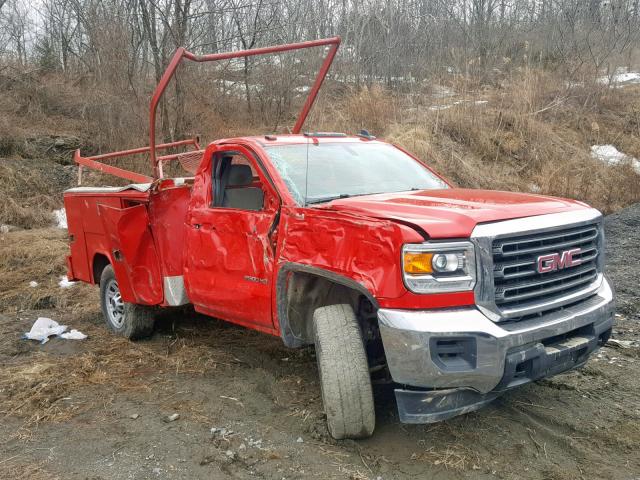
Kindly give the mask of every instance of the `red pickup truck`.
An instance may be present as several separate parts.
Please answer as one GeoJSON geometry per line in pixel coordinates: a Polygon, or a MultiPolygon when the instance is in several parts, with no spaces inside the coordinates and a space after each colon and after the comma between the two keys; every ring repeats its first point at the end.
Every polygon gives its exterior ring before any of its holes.
{"type": "Polygon", "coordinates": [[[601,213],[580,202],[537,195],[455,188],[425,164],[400,148],[363,134],[357,136],[329,133],[254,136],[219,140],[200,150],[196,140],[177,143],[196,148],[188,152],[157,157],[156,150],[177,144],[154,145],[133,152],[149,151],[155,174],[149,178],[99,162],[124,152],[88,158],[76,154],[76,163],[140,181],[125,187],[77,187],[64,194],[70,237],[69,278],[99,285],[103,313],[109,329],[134,340],[151,334],[157,308],[191,304],[198,312],[280,337],[287,347],[315,346],[328,429],[335,438],[357,438],[372,435],[375,423],[371,376],[394,382],[400,421],[411,423],[434,422],[479,408],[511,388],[585,364],[591,353],[608,340],[614,320],[613,293],[604,275],[603,223],[601,213]],[[162,162],[177,160],[194,175],[168,179],[162,175],[162,162]]]}

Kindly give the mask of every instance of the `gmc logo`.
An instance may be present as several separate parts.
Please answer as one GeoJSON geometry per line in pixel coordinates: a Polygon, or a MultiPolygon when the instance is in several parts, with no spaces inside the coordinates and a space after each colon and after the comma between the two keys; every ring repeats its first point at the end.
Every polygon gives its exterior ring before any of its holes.
{"type": "Polygon", "coordinates": [[[538,256],[537,261],[537,273],[546,273],[555,271],[574,266],[580,265],[583,261],[580,259],[574,259],[573,256],[581,253],[581,248],[574,248],[576,249],[567,250],[560,253],[556,253],[538,256]]]}

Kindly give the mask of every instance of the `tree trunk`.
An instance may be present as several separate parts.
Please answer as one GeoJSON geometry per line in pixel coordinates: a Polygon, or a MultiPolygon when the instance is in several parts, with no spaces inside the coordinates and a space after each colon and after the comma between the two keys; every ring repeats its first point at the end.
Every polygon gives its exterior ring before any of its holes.
{"type": "MultiPolygon", "coordinates": [[[[188,19],[191,4],[191,0],[185,0],[184,3],[180,0],[175,0],[174,20],[175,22],[174,35],[177,48],[182,47],[186,47],[188,19]]],[[[179,68],[175,75],[176,116],[176,119],[173,133],[174,139],[180,139],[184,135],[185,123],[185,102],[182,75],[179,68]]]]}
{"type": "MultiPolygon", "coordinates": [[[[164,65],[163,52],[161,52],[157,39],[155,8],[155,4],[151,4],[151,9],[146,5],[146,0],[140,0],[139,4],[141,8],[142,18],[144,27],[152,53],[153,59],[155,77],[156,83],[159,83],[163,73],[164,65]]],[[[163,97],[159,104],[161,116],[161,125],[160,130],[166,140],[168,133],[169,122],[165,99],[163,97]]]]}

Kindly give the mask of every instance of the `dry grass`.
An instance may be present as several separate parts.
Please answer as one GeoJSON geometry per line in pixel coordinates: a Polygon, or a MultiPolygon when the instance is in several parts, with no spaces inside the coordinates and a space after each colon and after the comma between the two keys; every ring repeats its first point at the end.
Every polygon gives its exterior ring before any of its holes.
{"type": "Polygon", "coordinates": [[[126,339],[106,334],[102,326],[83,324],[81,328],[90,338],[87,348],[91,351],[71,356],[52,355],[44,353],[33,353],[30,362],[6,366],[0,379],[0,416],[13,416],[25,419],[23,428],[27,429],[41,422],[52,422],[65,421],[90,407],[82,402],[75,403],[69,399],[78,394],[82,389],[108,385],[110,391],[151,391],[149,375],[167,373],[199,375],[216,368],[217,362],[211,350],[185,345],[168,353],[156,350],[157,345],[147,346],[142,343],[133,344],[126,339]]]}
{"type": "Polygon", "coordinates": [[[11,313],[29,309],[68,308],[74,311],[80,311],[90,305],[96,304],[96,295],[91,287],[81,284],[65,289],[60,288],[58,284],[61,276],[66,274],[65,257],[69,253],[66,231],[53,228],[12,232],[0,235],[0,312],[11,313]],[[31,281],[38,282],[38,287],[29,287],[31,281]]]}
{"type": "Polygon", "coordinates": [[[53,210],[62,206],[62,199],[61,192],[70,186],[73,180],[73,171],[59,164],[44,160],[14,158],[10,159],[0,159],[0,224],[6,224],[22,228],[33,228],[53,225],[54,220],[52,214],[53,210]]]}
{"type": "MultiPolygon", "coordinates": [[[[57,422],[66,421],[92,408],[92,403],[81,399],[95,395],[94,388],[103,389],[107,387],[109,392],[138,392],[145,395],[154,392],[155,403],[163,410],[175,411],[178,400],[162,394],[168,382],[177,375],[200,376],[239,363],[228,351],[212,348],[215,330],[200,331],[198,338],[165,336],[157,337],[151,342],[134,342],[109,334],[105,329],[95,303],[94,308],[87,308],[85,314],[75,316],[62,312],[59,321],[72,320],[73,326],[88,334],[88,339],[73,347],[73,353],[64,344],[51,346],[53,350],[42,351],[42,347],[14,338],[11,344],[4,343],[5,356],[3,374],[0,378],[0,417],[14,417],[24,421],[14,436],[25,437],[41,422],[57,422]],[[58,353],[57,348],[66,348],[58,353]],[[12,355],[10,349],[17,349],[12,355]],[[27,362],[24,354],[29,354],[27,362]]],[[[181,413],[202,417],[207,415],[195,404],[179,401],[181,413]]],[[[246,333],[239,329],[231,332],[227,339],[232,343],[246,341],[246,333]]],[[[15,321],[7,319],[3,329],[15,329],[15,321]]]]}
{"type": "Polygon", "coordinates": [[[362,129],[366,129],[375,134],[381,134],[387,131],[388,126],[398,120],[397,115],[400,104],[379,85],[375,85],[370,88],[364,87],[360,90],[352,89],[346,91],[334,92],[328,91],[321,94],[316,106],[307,122],[307,126],[313,126],[313,130],[320,131],[330,131],[355,133],[362,129]]]}
{"type": "Polygon", "coordinates": [[[15,480],[60,480],[61,477],[52,473],[39,465],[27,464],[28,465],[23,464],[24,460],[20,454],[14,458],[10,457],[8,459],[4,459],[4,464],[0,465],[0,478],[15,480]]]}

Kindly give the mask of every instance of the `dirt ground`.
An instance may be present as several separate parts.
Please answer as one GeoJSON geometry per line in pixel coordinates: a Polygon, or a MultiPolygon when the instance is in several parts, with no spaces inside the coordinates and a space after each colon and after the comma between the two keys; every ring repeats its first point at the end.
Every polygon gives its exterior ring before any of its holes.
{"type": "MultiPolygon", "coordinates": [[[[377,425],[374,437],[363,441],[334,441],[326,434],[313,349],[287,350],[280,340],[181,310],[164,316],[151,339],[135,343],[111,336],[102,325],[96,289],[78,284],[65,291],[63,298],[41,303],[43,310],[9,308],[5,301],[0,327],[0,479],[172,479],[229,478],[300,479],[304,478],[389,479],[419,478],[594,479],[634,480],[640,478],[640,298],[637,294],[640,258],[640,206],[635,206],[607,218],[608,270],[619,295],[619,311],[613,339],[618,340],[602,349],[583,369],[531,384],[506,395],[480,411],[434,425],[419,426],[399,424],[392,392],[388,387],[376,389],[377,425]],[[44,345],[19,338],[40,315],[49,317],[89,335],[86,341],[70,341],[54,338],[44,345]]],[[[64,232],[46,229],[0,235],[0,257],[15,253],[17,246],[49,238],[58,245],[64,240],[64,232]]],[[[43,262],[40,271],[28,272],[42,283],[61,271],[43,262]]],[[[33,296],[25,283],[24,297],[33,296]]],[[[14,294],[2,297],[18,302],[14,294]]],[[[23,268],[17,259],[16,270],[23,268]]]]}

